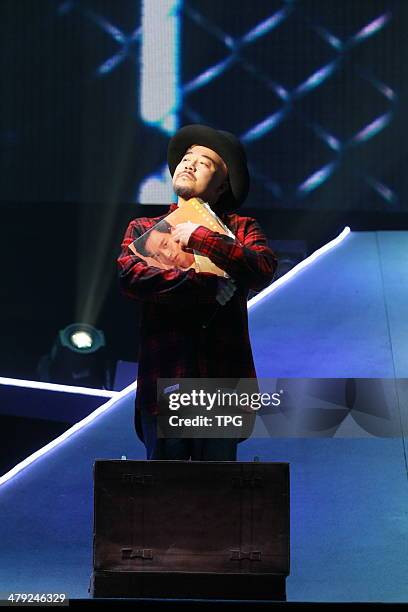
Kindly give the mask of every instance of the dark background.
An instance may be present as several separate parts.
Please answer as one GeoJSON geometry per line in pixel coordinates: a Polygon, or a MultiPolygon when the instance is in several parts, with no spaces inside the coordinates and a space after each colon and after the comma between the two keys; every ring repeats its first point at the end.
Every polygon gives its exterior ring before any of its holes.
{"type": "MultiPolygon", "coordinates": [[[[49,350],[58,330],[75,321],[89,322],[104,330],[112,359],[136,360],[138,305],[118,295],[115,264],[123,233],[130,218],[143,215],[154,216],[165,213],[166,198],[154,198],[164,206],[140,204],[140,185],[164,166],[169,135],[159,126],[146,123],[140,114],[141,34],[141,0],[0,0],[2,107],[0,118],[0,186],[2,270],[0,375],[34,379],[38,358],[49,350]]],[[[258,218],[270,241],[304,240],[307,254],[340,232],[347,223],[353,230],[408,229],[406,153],[406,52],[407,2],[403,0],[244,0],[233,4],[228,0],[180,1],[180,106],[177,110],[178,125],[199,121],[237,134],[246,144],[252,180],[251,192],[241,212],[258,218]],[[194,86],[195,79],[207,71],[209,77],[201,87],[194,86]],[[253,31],[262,23],[265,32],[253,31]],[[272,27],[273,16],[281,22],[272,27]]],[[[157,62],[159,67],[167,48],[158,29],[157,62]]]]}

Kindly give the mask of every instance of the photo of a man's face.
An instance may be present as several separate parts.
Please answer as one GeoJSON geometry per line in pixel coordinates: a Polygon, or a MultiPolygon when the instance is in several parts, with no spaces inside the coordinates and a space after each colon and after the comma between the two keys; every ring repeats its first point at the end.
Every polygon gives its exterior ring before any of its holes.
{"type": "Polygon", "coordinates": [[[194,255],[183,250],[179,243],[174,240],[171,233],[172,227],[168,222],[162,222],[145,234],[142,240],[139,239],[136,246],[139,254],[149,263],[156,266],[167,269],[174,268],[187,269],[195,265],[195,260],[194,255]],[[153,258],[154,262],[149,261],[153,258]]]}
{"type": "Polygon", "coordinates": [[[149,255],[152,256],[161,263],[174,267],[189,268],[194,261],[194,256],[190,253],[183,251],[179,243],[176,242],[172,237],[171,233],[163,233],[154,229],[150,233],[145,245],[149,255]]]}

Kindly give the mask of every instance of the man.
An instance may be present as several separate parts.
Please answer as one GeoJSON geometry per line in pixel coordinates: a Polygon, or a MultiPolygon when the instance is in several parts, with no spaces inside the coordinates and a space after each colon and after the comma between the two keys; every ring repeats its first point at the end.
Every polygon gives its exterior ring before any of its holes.
{"type": "MultiPolygon", "coordinates": [[[[129,250],[128,245],[166,216],[132,220],[126,231],[118,261],[121,288],[126,295],[142,302],[140,333],[138,382],[136,398],[135,423],[137,433],[146,446],[147,459],[236,460],[238,438],[199,439],[179,438],[157,438],[157,416],[159,412],[157,393],[157,378],[256,378],[248,331],[247,300],[249,289],[260,291],[272,281],[277,262],[257,222],[252,218],[240,216],[231,212],[242,204],[248,193],[249,177],[245,152],[240,142],[232,134],[200,125],[188,125],[180,129],[171,139],[168,148],[168,163],[178,201],[201,197],[231,230],[235,239],[191,222],[179,223],[171,235],[184,248],[192,249],[207,257],[229,274],[230,280],[208,273],[197,273],[193,270],[161,269],[148,265],[129,250]]],[[[171,204],[167,214],[175,210],[178,204],[171,204]]]]}
{"type": "MultiPolygon", "coordinates": [[[[185,270],[191,267],[195,262],[194,255],[183,250],[181,244],[175,240],[171,233],[173,228],[167,221],[164,220],[137,240],[137,251],[142,257],[153,258],[159,266],[167,269],[177,267],[185,270]]],[[[156,265],[153,261],[151,265],[156,265]]]]}

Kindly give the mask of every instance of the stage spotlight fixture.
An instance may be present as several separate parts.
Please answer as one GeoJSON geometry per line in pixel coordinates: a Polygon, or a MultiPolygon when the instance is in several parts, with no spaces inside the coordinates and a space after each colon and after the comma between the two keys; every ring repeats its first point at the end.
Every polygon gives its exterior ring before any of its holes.
{"type": "Polygon", "coordinates": [[[111,366],[107,359],[105,337],[103,331],[85,323],[74,323],[59,331],[50,353],[42,358],[38,366],[38,373],[40,380],[56,383],[104,389],[112,389],[112,377],[111,366]]]}
{"type": "Polygon", "coordinates": [[[78,349],[88,349],[92,347],[93,343],[93,337],[87,332],[82,330],[80,331],[76,331],[72,334],[70,339],[73,345],[78,349]]]}

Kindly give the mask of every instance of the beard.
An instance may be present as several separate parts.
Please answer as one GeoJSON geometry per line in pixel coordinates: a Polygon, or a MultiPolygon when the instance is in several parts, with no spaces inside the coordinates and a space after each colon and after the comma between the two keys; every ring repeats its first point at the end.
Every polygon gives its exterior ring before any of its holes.
{"type": "Polygon", "coordinates": [[[193,189],[187,185],[181,184],[182,185],[176,183],[174,186],[174,191],[177,196],[179,196],[185,200],[187,200],[191,198],[193,194],[193,189]]]}

